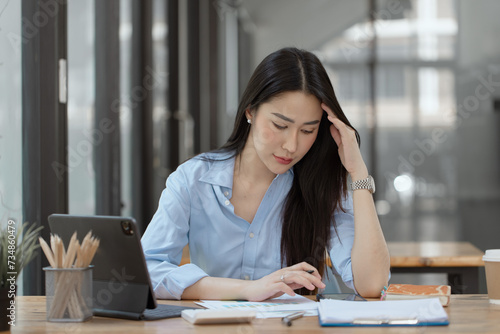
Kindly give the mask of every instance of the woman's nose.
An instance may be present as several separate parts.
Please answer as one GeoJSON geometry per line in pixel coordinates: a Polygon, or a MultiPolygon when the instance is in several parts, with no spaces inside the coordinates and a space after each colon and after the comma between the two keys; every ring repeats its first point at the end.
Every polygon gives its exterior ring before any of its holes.
{"type": "Polygon", "coordinates": [[[295,152],[297,149],[297,133],[295,132],[287,134],[286,136],[282,148],[285,150],[291,153],[295,153],[295,152]]]}

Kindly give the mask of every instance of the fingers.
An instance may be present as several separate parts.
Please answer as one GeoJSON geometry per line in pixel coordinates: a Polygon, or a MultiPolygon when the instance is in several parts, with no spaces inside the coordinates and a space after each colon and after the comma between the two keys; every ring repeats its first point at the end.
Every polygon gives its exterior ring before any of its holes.
{"type": "Polygon", "coordinates": [[[296,270],[300,270],[305,272],[313,270],[312,271],[314,272],[312,274],[320,279],[321,279],[321,275],[320,275],[315,267],[310,264],[306,262],[303,262],[296,264],[286,269],[296,270]]]}
{"type": "Polygon", "coordinates": [[[302,262],[298,263],[287,268],[289,269],[296,270],[300,270],[298,269],[305,271],[312,270],[315,272],[317,272],[316,268],[310,264],[306,262],[302,262]]]}
{"type": "Polygon", "coordinates": [[[331,108],[329,107],[324,103],[321,104],[322,109],[326,112],[329,117],[330,117],[330,116],[334,118],[336,117],[331,108]]]}
{"type": "Polygon", "coordinates": [[[283,294],[287,294],[291,296],[295,296],[294,290],[304,287],[310,290],[314,290],[316,287],[321,289],[325,288],[325,284],[321,281],[321,277],[316,268],[306,262],[302,262],[293,266],[281,269],[256,281],[251,281],[245,288],[242,295],[249,301],[260,301],[277,297],[283,294]]]}
{"type": "Polygon", "coordinates": [[[339,127],[345,126],[345,124],[339,120],[330,108],[324,103],[322,103],[321,106],[323,110],[327,113],[327,117],[330,122],[332,122],[332,124],[330,127],[330,131],[333,138],[338,147],[341,147],[342,143],[342,135],[339,127]]]}
{"type": "MultiPolygon", "coordinates": [[[[333,113],[332,109],[328,107],[325,103],[322,103],[321,106],[323,110],[325,110],[328,116],[329,121],[334,125],[335,129],[337,129],[342,138],[344,138],[347,136],[354,134],[354,130],[348,126],[343,122],[333,113]]],[[[331,129],[333,137],[333,131],[335,131],[331,129]]]]}
{"type": "Polygon", "coordinates": [[[354,134],[354,130],[353,129],[349,127],[339,119],[335,117],[328,116],[328,118],[333,125],[338,131],[341,137],[344,138],[345,138],[354,134]]]}
{"type": "Polygon", "coordinates": [[[296,296],[292,286],[290,286],[283,282],[275,279],[275,274],[272,274],[258,280],[248,282],[244,289],[243,294],[247,300],[252,301],[261,301],[273,298],[279,297],[285,293],[291,296],[296,296]]]}
{"type": "Polygon", "coordinates": [[[286,284],[288,285],[292,285],[296,284],[300,286],[302,286],[312,291],[315,287],[313,283],[307,278],[306,279],[305,275],[310,275],[306,273],[302,275],[302,272],[289,272],[282,281],[286,284]]]}
{"type": "Polygon", "coordinates": [[[283,282],[278,283],[278,286],[277,286],[280,291],[285,293],[291,296],[295,296],[296,295],[293,289],[287,284],[283,282]]]}
{"type": "Polygon", "coordinates": [[[330,132],[334,140],[338,147],[340,147],[342,143],[341,136],[339,130],[332,124],[330,127],[330,132]]]}
{"type": "Polygon", "coordinates": [[[321,277],[316,269],[312,266],[304,262],[299,264],[283,269],[280,279],[282,282],[290,285],[297,284],[306,288],[313,291],[316,287],[323,289],[326,285],[321,281],[321,277]],[[309,273],[307,272],[308,270],[313,272],[309,273]],[[283,279],[281,280],[281,276],[283,279]]]}
{"type": "Polygon", "coordinates": [[[333,113],[332,109],[328,107],[325,103],[322,103],[321,106],[323,110],[327,113],[327,118],[334,124],[337,129],[338,127],[339,126],[341,122],[343,125],[343,122],[339,120],[337,116],[333,113]]]}

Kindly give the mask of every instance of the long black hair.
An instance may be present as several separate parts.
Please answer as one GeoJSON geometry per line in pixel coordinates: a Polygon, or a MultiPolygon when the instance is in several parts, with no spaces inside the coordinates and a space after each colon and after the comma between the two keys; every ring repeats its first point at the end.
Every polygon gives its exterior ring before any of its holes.
{"type": "MultiPolygon", "coordinates": [[[[325,112],[323,113],[316,140],[308,152],[294,167],[294,177],[292,186],[286,198],[282,213],[282,226],[281,251],[282,264],[288,266],[305,261],[316,267],[321,275],[325,271],[326,250],[329,246],[331,226],[335,227],[334,212],[341,208],[342,198],[347,194],[347,172],[341,162],[338,152],[338,148],[330,133],[330,123],[325,112]]],[[[336,98],[333,87],[325,69],[317,57],[310,52],[293,48],[283,48],[267,56],[256,68],[241,98],[236,117],[233,131],[227,142],[220,149],[224,151],[232,151],[237,156],[242,152],[248,137],[250,127],[248,126],[245,111],[257,112],[260,105],[286,92],[297,91],[311,94],[331,108],[337,117],[348,126],[352,127],[343,112],[336,98]]],[[[356,131],[356,136],[359,144],[359,136],[356,131]]],[[[310,291],[303,289],[302,293],[310,291]]]]}

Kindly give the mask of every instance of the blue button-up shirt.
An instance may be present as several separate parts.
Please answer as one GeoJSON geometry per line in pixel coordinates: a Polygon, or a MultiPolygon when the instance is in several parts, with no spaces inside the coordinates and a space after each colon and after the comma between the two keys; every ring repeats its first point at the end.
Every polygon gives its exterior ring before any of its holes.
{"type": "MultiPolygon", "coordinates": [[[[280,252],[281,232],[281,210],[286,196],[292,184],[293,170],[276,176],[269,187],[259,207],[251,224],[235,214],[231,201],[235,157],[226,160],[214,161],[205,161],[198,156],[187,161],[168,177],[165,188],[159,201],[159,207],[141,240],[154,291],[158,298],[171,299],[180,299],[184,289],[206,276],[256,280],[282,268],[280,252]],[[190,263],[179,267],[184,246],[189,243],[190,263]]],[[[351,262],[351,253],[354,237],[354,223],[352,197],[350,195],[342,202],[346,212],[339,210],[335,213],[336,233],[332,226],[331,248],[329,252],[334,269],[341,277],[347,286],[354,290],[351,262]]],[[[230,157],[227,155],[209,153],[211,157],[218,159],[230,157]]]]}

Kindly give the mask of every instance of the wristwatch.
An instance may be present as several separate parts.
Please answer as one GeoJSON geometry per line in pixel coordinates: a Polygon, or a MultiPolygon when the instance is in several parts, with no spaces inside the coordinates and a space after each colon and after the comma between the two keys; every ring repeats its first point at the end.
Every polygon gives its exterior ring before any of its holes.
{"type": "Polygon", "coordinates": [[[375,183],[373,178],[370,174],[366,179],[363,179],[355,181],[350,184],[350,187],[352,191],[360,189],[365,189],[369,190],[371,194],[375,193],[375,183]]]}

